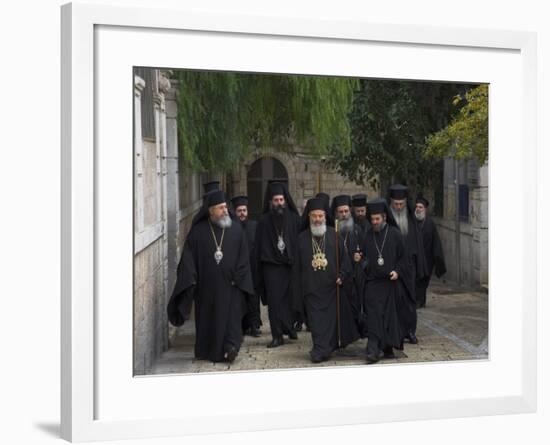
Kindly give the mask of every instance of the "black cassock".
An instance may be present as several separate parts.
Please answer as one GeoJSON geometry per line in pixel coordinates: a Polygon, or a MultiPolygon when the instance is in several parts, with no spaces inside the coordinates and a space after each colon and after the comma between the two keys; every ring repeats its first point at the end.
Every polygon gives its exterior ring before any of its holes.
{"type": "Polygon", "coordinates": [[[195,301],[195,316],[196,332],[195,355],[196,359],[207,359],[215,362],[224,360],[224,354],[233,348],[239,349],[242,342],[241,324],[246,302],[246,294],[253,294],[253,289],[246,236],[240,225],[234,221],[231,227],[224,231],[222,248],[223,258],[218,265],[213,257],[216,247],[211,230],[211,226],[219,244],[221,240],[223,230],[214,224],[210,225],[208,218],[195,222],[187,237],[178,267],[176,285],[168,305],[168,316],[171,323],[176,326],[182,325],[190,310],[192,301],[195,301]]]}
{"type": "MultiPolygon", "coordinates": [[[[260,306],[259,297],[255,294],[247,294],[247,303],[246,312],[243,321],[243,332],[248,328],[253,327],[257,328],[261,326],[260,306]]],[[[255,276],[254,268],[256,267],[255,254],[255,236],[257,224],[256,221],[248,219],[241,223],[246,235],[252,276],[255,276]]]]}
{"type": "Polygon", "coordinates": [[[350,301],[357,328],[361,338],[367,337],[367,330],[366,313],[364,305],[364,299],[366,282],[364,273],[359,262],[354,262],[354,257],[355,253],[363,254],[364,234],[359,226],[355,224],[351,232],[347,233],[340,231],[340,236],[343,241],[345,251],[349,258],[352,270],[352,279],[347,281],[344,287],[350,301]]]}
{"type": "MultiPolygon", "coordinates": [[[[314,270],[312,265],[313,251],[311,233],[309,229],[300,233],[298,240],[297,259],[294,264],[292,278],[293,292],[297,301],[302,300],[306,309],[313,342],[313,347],[311,354],[312,359],[324,360],[328,358],[332,351],[338,348],[337,294],[336,245],[335,230],[328,225],[325,237],[325,253],[328,263],[325,270],[314,270]]],[[[346,294],[340,286],[340,346],[344,347],[360,337],[354,319],[351,305],[346,294]]],[[[353,273],[349,259],[345,252],[342,239],[339,241],[339,255],[340,277],[344,283],[351,281],[353,273]]]]}
{"type": "Polygon", "coordinates": [[[422,236],[416,224],[416,220],[412,215],[412,211],[407,207],[408,233],[404,237],[406,256],[407,258],[408,270],[403,269],[405,273],[403,278],[410,298],[401,300],[398,306],[398,310],[403,330],[405,331],[405,335],[410,332],[415,333],[417,328],[416,297],[416,282],[423,279],[427,276],[426,261],[424,252],[422,236]]]}
{"type": "Polygon", "coordinates": [[[430,280],[433,271],[438,278],[446,273],[446,268],[441,241],[435,224],[431,218],[426,216],[425,221],[417,221],[417,226],[422,236],[425,258],[427,274],[424,278],[417,278],[416,283],[416,298],[417,306],[421,307],[425,306],[426,300],[426,293],[430,280]]]}
{"type": "Polygon", "coordinates": [[[256,259],[254,285],[256,290],[256,294],[260,296],[263,304],[267,305],[271,331],[273,338],[277,338],[292,331],[296,311],[301,310],[293,300],[290,283],[291,279],[292,266],[295,260],[298,232],[301,220],[299,215],[285,207],[283,216],[279,219],[270,211],[265,212],[260,218],[257,225],[255,241],[255,251],[256,259]],[[281,232],[286,247],[282,253],[277,246],[278,236],[281,232]]]}
{"type": "Polygon", "coordinates": [[[368,348],[374,352],[387,347],[400,347],[405,334],[402,328],[398,312],[403,302],[410,301],[410,269],[403,238],[399,229],[388,224],[381,232],[376,232],[371,228],[366,232],[364,246],[365,258],[363,265],[366,275],[366,284],[365,305],[367,309],[367,318],[369,343],[368,348]],[[396,271],[400,277],[394,281],[390,280],[391,271],[396,271]],[[378,249],[380,249],[383,260],[383,266],[378,263],[378,249]],[[386,241],[382,241],[387,230],[386,241]]]}

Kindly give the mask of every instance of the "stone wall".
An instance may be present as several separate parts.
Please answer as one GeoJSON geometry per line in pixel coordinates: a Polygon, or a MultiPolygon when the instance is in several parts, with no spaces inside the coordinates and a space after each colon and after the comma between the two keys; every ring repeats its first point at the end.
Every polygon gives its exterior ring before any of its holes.
{"type": "Polygon", "coordinates": [[[301,152],[297,149],[295,154],[272,153],[264,154],[252,157],[244,164],[234,176],[233,188],[235,195],[242,194],[247,194],[247,174],[253,162],[264,156],[276,158],[285,165],[288,175],[288,183],[289,191],[300,212],[302,212],[306,201],[320,191],[326,192],[332,197],[341,194],[367,193],[369,199],[378,196],[378,192],[369,186],[361,186],[351,182],[326,165],[322,160],[301,152]]]}
{"type": "Polygon", "coordinates": [[[164,255],[162,238],[160,238],[135,255],[134,262],[135,271],[134,276],[134,374],[146,374],[153,364],[155,359],[167,348],[167,337],[166,328],[167,324],[165,304],[165,275],[162,259],[164,255]]]}
{"type": "Polygon", "coordinates": [[[157,70],[152,70],[151,85],[146,85],[144,79],[135,75],[134,116],[134,149],[135,169],[134,182],[135,190],[134,203],[135,207],[134,236],[134,374],[146,374],[156,359],[168,346],[168,336],[166,306],[169,293],[169,281],[174,281],[174,260],[169,261],[169,253],[175,250],[167,229],[171,226],[172,234],[174,224],[169,220],[176,218],[173,207],[168,205],[167,194],[174,194],[177,173],[169,161],[169,151],[173,149],[175,136],[173,127],[167,128],[165,96],[171,86],[165,75],[157,70]],[[141,114],[144,106],[151,106],[150,115],[154,117],[154,137],[143,138],[141,131],[141,114]],[[150,89],[152,101],[146,105],[142,99],[142,93],[146,87],[150,89]]]}
{"type": "Polygon", "coordinates": [[[445,166],[446,183],[444,187],[444,213],[442,218],[435,218],[442,242],[448,272],[444,278],[467,287],[477,289],[487,287],[488,280],[488,169],[486,165],[474,171],[471,165],[462,166],[458,173],[459,182],[469,184],[469,210],[468,221],[459,221],[459,237],[457,237],[456,210],[456,200],[455,187],[452,183],[454,179],[452,162],[447,162],[445,166]],[[457,253],[457,243],[461,247],[457,253]]]}

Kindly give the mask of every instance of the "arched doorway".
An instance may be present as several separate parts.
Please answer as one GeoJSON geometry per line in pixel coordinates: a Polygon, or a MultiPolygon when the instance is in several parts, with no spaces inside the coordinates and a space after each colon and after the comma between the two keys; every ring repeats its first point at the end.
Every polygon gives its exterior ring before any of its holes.
{"type": "Polygon", "coordinates": [[[255,161],[251,166],[248,172],[247,179],[247,192],[249,200],[249,218],[257,220],[261,214],[264,194],[269,180],[277,180],[284,183],[288,186],[288,174],[286,169],[282,163],[278,159],[270,157],[262,157],[255,161]]]}

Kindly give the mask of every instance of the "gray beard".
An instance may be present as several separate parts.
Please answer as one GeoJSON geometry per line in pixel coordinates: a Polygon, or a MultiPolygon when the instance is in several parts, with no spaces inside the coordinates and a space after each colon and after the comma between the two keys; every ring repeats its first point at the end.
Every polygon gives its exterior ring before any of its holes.
{"type": "Polygon", "coordinates": [[[425,216],[425,212],[419,213],[418,214],[415,210],[415,216],[418,221],[422,221],[424,220],[426,215],[425,216]]]}
{"type": "Polygon", "coordinates": [[[398,211],[392,208],[392,213],[400,230],[402,234],[402,235],[406,236],[408,233],[408,224],[407,209],[405,206],[403,209],[398,211]]]}
{"type": "Polygon", "coordinates": [[[320,237],[324,235],[326,232],[326,223],[324,223],[320,225],[316,225],[310,224],[310,228],[312,235],[316,237],[320,237]]]}
{"type": "Polygon", "coordinates": [[[213,221],[217,226],[223,229],[230,228],[232,224],[232,219],[227,215],[215,221],[213,221]]]}
{"type": "Polygon", "coordinates": [[[349,233],[353,231],[354,227],[354,223],[353,218],[349,217],[348,219],[342,220],[339,221],[339,227],[341,231],[345,233],[349,233]]]}

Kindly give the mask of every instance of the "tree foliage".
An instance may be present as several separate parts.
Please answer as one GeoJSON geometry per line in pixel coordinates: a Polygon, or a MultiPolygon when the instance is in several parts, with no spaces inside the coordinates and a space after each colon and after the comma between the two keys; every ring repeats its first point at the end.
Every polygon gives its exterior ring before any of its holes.
{"type": "Polygon", "coordinates": [[[438,157],[452,156],[458,159],[476,159],[481,166],[488,160],[488,85],[484,84],[470,90],[464,95],[457,95],[452,102],[456,105],[463,104],[459,112],[448,126],[427,138],[426,145],[426,156],[431,158],[438,157]]]}
{"type": "Polygon", "coordinates": [[[354,90],[358,88],[358,80],[344,78],[286,75],[234,73],[206,71],[179,71],[174,74],[178,84],[177,105],[178,135],[180,153],[185,165],[196,171],[228,172],[248,157],[252,150],[266,151],[275,150],[290,152],[298,145],[319,156],[334,153],[348,154],[351,148],[350,126],[347,117],[351,109],[354,90]]]}
{"type": "Polygon", "coordinates": [[[352,135],[352,145],[350,153],[342,158],[333,157],[333,162],[341,174],[358,183],[364,184],[368,181],[373,187],[378,185],[378,178],[405,183],[415,190],[433,185],[441,162],[433,158],[425,159],[424,153],[427,136],[445,127],[457,110],[452,103],[452,98],[468,89],[467,85],[448,83],[361,79],[359,91],[355,94],[350,120],[352,135]]]}

